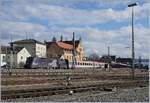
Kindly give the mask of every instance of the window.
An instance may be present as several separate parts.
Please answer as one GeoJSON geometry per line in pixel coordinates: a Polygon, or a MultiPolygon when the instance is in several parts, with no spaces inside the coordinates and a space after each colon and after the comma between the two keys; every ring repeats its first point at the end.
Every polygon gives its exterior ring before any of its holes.
{"type": "Polygon", "coordinates": [[[2,61],[5,61],[6,59],[4,55],[2,58],[2,61]]]}
{"type": "Polygon", "coordinates": [[[5,59],[5,56],[1,57],[4,59],[5,59]]]}
{"type": "Polygon", "coordinates": [[[68,56],[66,56],[67,58],[68,60],[68,56]]]}
{"type": "Polygon", "coordinates": [[[23,56],[21,56],[21,59],[23,59],[23,56]]]}

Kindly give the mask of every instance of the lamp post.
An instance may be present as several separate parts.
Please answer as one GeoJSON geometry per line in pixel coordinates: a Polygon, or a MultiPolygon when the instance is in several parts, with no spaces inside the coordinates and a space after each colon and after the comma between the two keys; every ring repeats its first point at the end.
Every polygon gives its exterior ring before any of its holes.
{"type": "Polygon", "coordinates": [[[132,8],[132,79],[134,79],[134,70],[135,66],[134,65],[135,61],[135,57],[134,46],[134,6],[137,6],[137,3],[134,3],[130,4],[127,6],[132,8]]]}

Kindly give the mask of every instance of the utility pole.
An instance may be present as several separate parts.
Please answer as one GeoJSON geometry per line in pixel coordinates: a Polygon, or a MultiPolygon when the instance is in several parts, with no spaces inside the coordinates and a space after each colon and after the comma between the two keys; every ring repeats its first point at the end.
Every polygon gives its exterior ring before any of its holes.
{"type": "Polygon", "coordinates": [[[9,68],[9,75],[11,75],[11,71],[13,69],[14,66],[13,65],[14,65],[14,55],[13,54],[14,54],[14,48],[13,48],[13,44],[12,41],[14,41],[12,40],[13,38],[12,38],[12,34],[11,34],[10,53],[12,54],[10,55],[10,68],[9,68]],[[11,70],[10,69],[11,69],[11,70]]]}
{"type": "Polygon", "coordinates": [[[110,55],[110,46],[108,46],[108,58],[110,55]]]}
{"type": "Polygon", "coordinates": [[[111,62],[110,51],[110,46],[108,46],[108,70],[110,67],[111,62]]]}
{"type": "Polygon", "coordinates": [[[75,55],[75,33],[73,31],[73,39],[72,40],[73,44],[72,57],[72,69],[75,69],[75,64],[76,60],[75,55]]]}
{"type": "Polygon", "coordinates": [[[134,4],[129,4],[128,7],[132,7],[132,79],[134,79],[134,75],[135,69],[134,71],[135,68],[135,64],[134,66],[135,62],[135,57],[134,44],[134,6],[137,6],[137,3],[132,3],[134,4]]]}

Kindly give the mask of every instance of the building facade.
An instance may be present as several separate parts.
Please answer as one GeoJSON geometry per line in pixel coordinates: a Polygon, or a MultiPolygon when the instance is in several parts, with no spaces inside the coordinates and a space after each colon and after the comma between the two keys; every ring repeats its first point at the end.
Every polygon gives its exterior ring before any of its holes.
{"type": "Polygon", "coordinates": [[[8,67],[12,67],[11,66],[14,68],[23,68],[23,67],[26,62],[27,58],[31,56],[27,49],[24,47],[17,47],[17,46],[13,48],[13,52],[12,53],[11,48],[12,47],[5,46],[1,47],[1,49],[3,54],[2,55],[3,57],[2,62],[4,62],[3,65],[5,62],[5,66],[7,64],[8,67]]]}
{"type": "Polygon", "coordinates": [[[12,43],[14,47],[17,46],[25,47],[29,52],[30,53],[32,57],[46,57],[46,45],[43,43],[33,39],[24,39],[26,40],[21,40],[13,42],[12,43]]]}
{"type": "MultiPolygon", "coordinates": [[[[47,42],[46,41],[47,53],[47,57],[52,58],[59,58],[66,59],[70,61],[73,61],[73,52],[74,48],[73,45],[73,41],[64,41],[60,40],[62,41],[47,42]]],[[[75,57],[76,61],[82,61],[84,58],[84,49],[81,43],[81,40],[76,40],[75,43],[75,57]]]]}
{"type": "Polygon", "coordinates": [[[6,46],[1,46],[0,53],[0,63],[1,67],[7,64],[6,60],[6,56],[7,48],[6,46]]]}
{"type": "Polygon", "coordinates": [[[20,50],[16,51],[15,55],[14,53],[14,58],[15,60],[14,61],[16,62],[14,62],[17,67],[23,67],[26,62],[27,58],[31,56],[27,49],[23,47],[24,48],[20,48],[20,50]]]}

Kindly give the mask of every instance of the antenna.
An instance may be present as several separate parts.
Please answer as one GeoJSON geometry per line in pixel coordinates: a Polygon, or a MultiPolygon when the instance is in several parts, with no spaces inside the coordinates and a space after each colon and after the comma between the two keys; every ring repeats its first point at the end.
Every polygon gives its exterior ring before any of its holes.
{"type": "Polygon", "coordinates": [[[26,40],[27,38],[27,32],[25,32],[26,40]]]}

